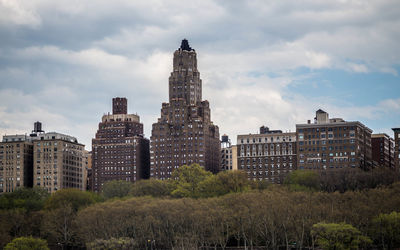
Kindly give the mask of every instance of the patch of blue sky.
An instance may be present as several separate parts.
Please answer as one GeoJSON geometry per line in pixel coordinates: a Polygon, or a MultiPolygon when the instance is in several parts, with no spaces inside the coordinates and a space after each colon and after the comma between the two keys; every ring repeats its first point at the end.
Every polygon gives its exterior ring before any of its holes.
{"type": "MultiPolygon", "coordinates": [[[[300,68],[293,71],[294,81],[288,87],[290,91],[301,95],[307,98],[326,97],[330,99],[338,99],[344,102],[359,106],[369,105],[373,105],[386,99],[395,99],[400,98],[400,76],[387,73],[376,72],[364,73],[358,73],[341,70],[310,70],[306,68],[300,68]]],[[[400,67],[395,69],[400,73],[400,67]]]]}

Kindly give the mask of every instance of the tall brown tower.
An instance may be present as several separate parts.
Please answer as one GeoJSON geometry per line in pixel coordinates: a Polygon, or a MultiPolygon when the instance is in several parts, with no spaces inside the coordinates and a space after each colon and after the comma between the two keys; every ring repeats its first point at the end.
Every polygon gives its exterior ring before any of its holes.
{"type": "Polygon", "coordinates": [[[101,122],[99,123],[99,127],[95,137],[92,141],[92,170],[90,184],[92,190],[97,192],[101,190],[104,183],[108,181],[117,180],[123,180],[133,182],[140,179],[147,179],[149,176],[149,140],[143,137],[143,126],[138,115],[132,114],[127,114],[127,98],[113,98],[113,114],[104,115],[101,122]]]}
{"type": "Polygon", "coordinates": [[[169,103],[162,103],[161,116],[156,124],[155,122],[152,127],[151,146],[150,152],[151,156],[151,161],[150,176],[155,178],[164,179],[170,178],[172,171],[180,166],[195,163],[205,167],[205,169],[214,173],[218,172],[219,166],[219,156],[220,152],[219,131],[218,126],[214,125],[211,120],[211,114],[208,100],[202,101],[202,83],[199,72],[197,68],[197,55],[194,49],[190,47],[188,41],[184,38],[180,47],[174,52],[173,65],[173,70],[169,78],[169,103]]]}

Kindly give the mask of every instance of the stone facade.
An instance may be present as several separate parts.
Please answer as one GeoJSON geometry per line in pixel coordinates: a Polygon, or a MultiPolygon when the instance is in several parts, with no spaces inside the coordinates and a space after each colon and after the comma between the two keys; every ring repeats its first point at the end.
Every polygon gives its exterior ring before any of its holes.
{"type": "Polygon", "coordinates": [[[86,190],[86,157],[84,147],[84,145],[79,143],[76,138],[58,133],[52,132],[41,135],[37,140],[33,141],[33,182],[34,186],[39,186],[44,188],[50,192],[54,192],[60,189],[69,188],[74,188],[82,190],[86,190]]]}
{"type": "Polygon", "coordinates": [[[22,135],[4,136],[3,140],[0,144],[0,192],[12,192],[17,188],[22,186],[26,187],[39,186],[44,188],[49,192],[54,192],[63,188],[76,188],[82,190],[86,190],[86,165],[84,145],[80,144],[75,137],[53,132],[47,133],[41,130],[41,122],[35,122],[34,129],[30,135],[22,135]]]}
{"type": "Polygon", "coordinates": [[[290,172],[296,169],[296,132],[289,132],[285,133],[279,130],[268,131],[270,130],[260,130],[264,134],[258,134],[238,135],[237,140],[237,159],[238,169],[247,172],[249,180],[267,180],[273,183],[281,183],[286,175],[290,172]]]}
{"type": "Polygon", "coordinates": [[[4,136],[3,140],[0,144],[0,193],[9,192],[13,192],[16,188],[23,187],[32,187],[33,166],[32,162],[33,158],[33,145],[30,137],[25,135],[18,135],[14,136],[4,136]]]}
{"type": "Polygon", "coordinates": [[[237,170],[237,147],[236,145],[232,145],[227,135],[223,135],[222,137],[221,146],[221,155],[220,170],[222,171],[233,170],[237,170]]]}
{"type": "Polygon", "coordinates": [[[195,163],[205,167],[205,169],[214,173],[219,172],[220,154],[220,150],[219,131],[218,126],[214,125],[211,120],[211,113],[208,100],[202,101],[202,83],[199,72],[197,68],[197,54],[189,45],[187,40],[183,40],[180,48],[175,51],[173,61],[173,70],[169,78],[169,103],[162,103],[161,116],[156,124],[155,122],[152,127],[151,146],[150,150],[151,158],[150,174],[152,178],[165,179],[170,178],[173,171],[183,165],[188,165],[195,163]]]}

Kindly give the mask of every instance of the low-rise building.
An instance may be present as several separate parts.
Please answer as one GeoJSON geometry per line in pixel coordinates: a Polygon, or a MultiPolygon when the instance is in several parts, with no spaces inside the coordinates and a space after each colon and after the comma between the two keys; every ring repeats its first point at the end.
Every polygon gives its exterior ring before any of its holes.
{"type": "Polygon", "coordinates": [[[256,134],[238,135],[237,140],[237,159],[238,169],[247,172],[249,180],[267,180],[274,183],[281,183],[284,178],[288,173],[297,168],[296,147],[296,132],[283,132],[280,130],[270,130],[266,127],[263,127],[259,130],[264,133],[256,134]]]}
{"type": "Polygon", "coordinates": [[[373,166],[376,167],[383,167],[391,169],[395,169],[394,152],[395,147],[394,145],[395,143],[393,139],[388,135],[384,133],[381,133],[377,134],[372,134],[371,136],[372,154],[373,166]]]}
{"type": "Polygon", "coordinates": [[[77,142],[75,137],[53,132],[49,133],[44,133],[41,122],[35,122],[34,129],[30,135],[9,135],[3,136],[3,140],[0,144],[0,193],[5,192],[12,192],[19,187],[28,187],[39,186],[44,188],[50,192],[54,192],[63,188],[77,188],[82,190],[86,190],[86,166],[84,145],[77,142]]]}
{"type": "Polygon", "coordinates": [[[394,138],[395,144],[394,157],[395,165],[398,172],[400,169],[400,128],[394,128],[392,129],[394,132],[394,138]]]}
{"type": "Polygon", "coordinates": [[[30,136],[24,135],[11,135],[7,136],[4,136],[2,141],[0,144],[0,193],[9,192],[13,192],[16,188],[23,187],[32,187],[32,183],[33,167],[32,163],[33,153],[33,146],[32,141],[30,136]]]}
{"type": "Polygon", "coordinates": [[[86,190],[86,159],[84,145],[79,143],[75,137],[53,132],[40,135],[37,139],[33,141],[33,182],[34,186],[39,186],[45,188],[50,192],[54,192],[60,189],[67,188],[76,188],[82,190],[86,190]]]}
{"type": "Polygon", "coordinates": [[[228,136],[223,134],[221,142],[221,156],[220,169],[221,171],[232,170],[237,170],[237,147],[236,145],[232,145],[230,140],[228,136]]]}
{"type": "Polygon", "coordinates": [[[372,130],[367,127],[363,124],[357,121],[345,121],[341,118],[335,118],[329,119],[329,114],[322,110],[318,110],[313,124],[309,119],[307,124],[296,124],[296,134],[298,146],[297,149],[297,165],[299,169],[310,169],[321,170],[345,168],[357,168],[368,169],[372,167],[371,136],[372,130]]]}

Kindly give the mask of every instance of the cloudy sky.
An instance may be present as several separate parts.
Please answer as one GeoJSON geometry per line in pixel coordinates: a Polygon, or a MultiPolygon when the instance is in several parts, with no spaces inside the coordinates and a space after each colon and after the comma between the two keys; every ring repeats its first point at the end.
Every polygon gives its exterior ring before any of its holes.
{"type": "Polygon", "coordinates": [[[262,124],[274,129],[295,131],[295,123],[305,123],[307,119],[313,119],[316,110],[322,108],[333,117],[341,117],[347,120],[359,120],[377,132],[392,134],[391,127],[400,127],[400,4],[399,0],[355,1],[265,1],[215,1],[211,0],[185,1],[148,0],[144,1],[120,0],[56,0],[0,0],[0,134],[29,133],[35,120],[42,121],[45,131],[55,131],[75,136],[89,148],[102,115],[111,111],[111,99],[116,96],[127,97],[129,111],[140,115],[148,138],[151,133],[151,125],[160,116],[161,102],[168,102],[168,78],[172,68],[172,55],[185,37],[198,54],[198,65],[203,83],[203,98],[210,101],[212,119],[220,128],[220,132],[235,138],[237,134],[256,133],[262,124]]]}

